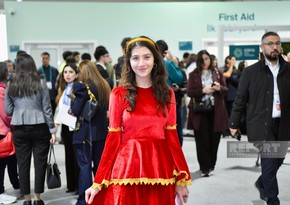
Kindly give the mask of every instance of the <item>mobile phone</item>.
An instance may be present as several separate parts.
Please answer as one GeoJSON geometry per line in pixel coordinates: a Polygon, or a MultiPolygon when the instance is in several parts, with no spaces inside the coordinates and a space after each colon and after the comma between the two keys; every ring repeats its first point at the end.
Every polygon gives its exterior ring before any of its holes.
{"type": "Polygon", "coordinates": [[[217,84],[213,83],[212,83],[211,87],[215,86],[217,84]]]}

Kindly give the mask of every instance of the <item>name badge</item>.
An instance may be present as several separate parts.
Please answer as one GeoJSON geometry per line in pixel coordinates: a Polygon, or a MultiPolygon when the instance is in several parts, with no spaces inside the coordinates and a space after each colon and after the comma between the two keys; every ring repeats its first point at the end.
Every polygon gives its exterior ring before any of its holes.
{"type": "Polygon", "coordinates": [[[279,96],[280,95],[274,95],[274,101],[275,99],[274,103],[275,101],[275,106],[276,110],[280,111],[281,109],[280,101],[279,96]]]}
{"type": "Polygon", "coordinates": [[[48,89],[52,89],[52,82],[48,82],[46,83],[48,88],[48,89]]]}

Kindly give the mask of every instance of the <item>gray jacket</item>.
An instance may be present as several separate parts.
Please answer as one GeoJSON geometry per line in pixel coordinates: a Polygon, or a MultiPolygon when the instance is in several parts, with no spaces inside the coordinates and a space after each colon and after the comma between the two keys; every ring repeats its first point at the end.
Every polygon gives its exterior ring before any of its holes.
{"type": "Polygon", "coordinates": [[[7,115],[12,115],[11,125],[32,125],[46,123],[50,129],[50,133],[56,133],[56,127],[55,129],[54,124],[51,106],[49,94],[49,91],[45,82],[46,81],[42,81],[43,90],[34,95],[26,97],[12,97],[8,95],[9,85],[7,87],[5,94],[5,111],[7,115]]]}

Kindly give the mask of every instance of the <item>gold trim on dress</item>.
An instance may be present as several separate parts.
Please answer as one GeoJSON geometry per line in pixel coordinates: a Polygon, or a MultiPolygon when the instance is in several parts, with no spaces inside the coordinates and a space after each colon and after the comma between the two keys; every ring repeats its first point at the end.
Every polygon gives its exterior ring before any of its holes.
{"type": "Polygon", "coordinates": [[[96,189],[101,190],[103,186],[102,184],[93,183],[93,185],[91,187],[95,189],[98,188],[96,189]]]}
{"type": "Polygon", "coordinates": [[[179,172],[175,170],[173,171],[173,175],[177,177],[178,176],[182,174],[185,174],[185,178],[183,178],[177,181],[176,184],[176,185],[183,186],[190,185],[192,184],[191,180],[188,179],[189,177],[188,173],[185,171],[179,171],[179,172]]]}
{"type": "Polygon", "coordinates": [[[166,128],[168,130],[172,130],[176,129],[177,124],[176,126],[176,124],[174,125],[170,126],[172,125],[167,125],[166,128]]]}
{"type": "Polygon", "coordinates": [[[174,184],[175,180],[175,178],[166,179],[162,179],[158,178],[157,179],[143,178],[130,178],[128,179],[111,179],[109,184],[117,185],[129,185],[127,184],[133,185],[133,184],[137,185],[142,184],[149,185],[149,184],[153,185],[158,184],[165,185],[174,184]]]}
{"type": "Polygon", "coordinates": [[[114,128],[112,128],[108,127],[108,131],[113,132],[115,132],[122,131],[122,127],[114,128]]]}
{"type": "Polygon", "coordinates": [[[134,185],[134,184],[137,185],[143,184],[148,185],[154,185],[159,184],[164,185],[166,186],[175,184],[181,186],[191,185],[192,184],[191,180],[188,180],[188,173],[185,171],[181,171],[179,172],[175,170],[173,172],[174,178],[165,179],[161,178],[154,179],[146,178],[138,178],[118,179],[111,179],[110,181],[106,180],[103,180],[101,184],[93,183],[92,187],[94,188],[98,188],[100,191],[103,187],[103,184],[106,188],[107,187],[110,185],[129,185],[127,184],[134,185]],[[184,173],[186,175],[185,178],[181,179],[176,182],[176,177],[184,173]]]}

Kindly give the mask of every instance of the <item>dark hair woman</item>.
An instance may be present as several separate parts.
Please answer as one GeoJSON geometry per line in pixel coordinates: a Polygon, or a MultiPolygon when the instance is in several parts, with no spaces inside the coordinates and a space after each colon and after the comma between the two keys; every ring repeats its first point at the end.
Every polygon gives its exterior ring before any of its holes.
{"type": "Polygon", "coordinates": [[[30,172],[31,154],[33,153],[35,169],[35,188],[34,186],[35,198],[34,205],[42,205],[44,204],[39,195],[44,192],[44,185],[47,157],[50,143],[55,143],[55,137],[56,129],[54,126],[53,118],[48,89],[46,83],[42,81],[37,73],[37,69],[33,58],[27,54],[20,54],[16,60],[16,72],[15,76],[11,81],[7,89],[8,91],[5,96],[5,110],[8,115],[12,115],[11,125],[14,125],[13,133],[13,137],[16,149],[16,153],[19,170],[20,187],[22,195],[24,193],[25,200],[24,205],[31,205],[30,186],[30,172]]]}
{"type": "Polygon", "coordinates": [[[206,50],[201,50],[197,55],[197,67],[194,71],[190,73],[187,86],[187,94],[191,99],[189,105],[189,110],[188,129],[193,129],[194,131],[196,144],[197,156],[200,167],[201,175],[204,176],[209,176],[210,171],[214,170],[217,158],[217,154],[221,133],[227,129],[227,114],[223,97],[226,93],[227,89],[224,77],[223,77],[222,73],[212,66],[212,59],[206,50]],[[212,110],[205,112],[198,112],[193,109],[195,103],[205,103],[207,100],[212,104],[212,110]]]}
{"type": "Polygon", "coordinates": [[[109,132],[99,168],[96,174],[93,186],[86,191],[86,200],[88,204],[116,204],[123,205],[132,204],[136,205],[147,204],[164,205],[162,204],[175,205],[175,193],[178,200],[182,201],[181,203],[187,202],[188,198],[188,190],[186,185],[191,184],[190,175],[185,159],[180,146],[176,130],[176,109],[174,94],[173,90],[166,84],[166,71],[163,62],[163,58],[154,41],[147,37],[141,36],[142,37],[133,38],[127,45],[120,86],[115,88],[111,93],[110,97],[109,116],[110,123],[109,128],[109,132]]]}

